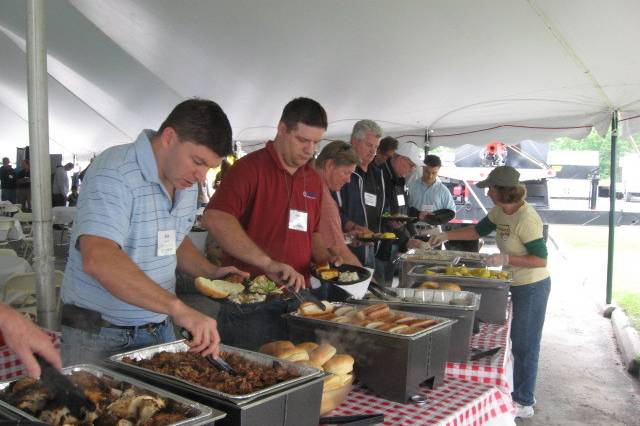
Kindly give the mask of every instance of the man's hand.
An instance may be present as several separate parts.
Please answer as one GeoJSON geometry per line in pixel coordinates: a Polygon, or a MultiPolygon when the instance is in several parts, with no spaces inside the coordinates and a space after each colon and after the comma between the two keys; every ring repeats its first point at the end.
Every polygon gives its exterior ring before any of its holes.
{"type": "Polygon", "coordinates": [[[305,287],[305,281],[304,277],[289,265],[272,260],[265,270],[269,278],[276,282],[284,282],[288,287],[292,287],[296,291],[297,291],[305,287]]]}
{"type": "Polygon", "coordinates": [[[422,211],[420,211],[418,217],[420,221],[424,221],[427,217],[432,216],[433,216],[433,214],[432,212],[422,211]]]}
{"type": "Polygon", "coordinates": [[[344,262],[343,258],[341,256],[337,255],[333,256],[332,256],[327,259],[326,262],[327,263],[337,266],[341,266],[344,262]]]}
{"type": "Polygon", "coordinates": [[[250,277],[250,274],[246,272],[240,270],[235,267],[231,266],[226,266],[228,267],[218,267],[212,277],[217,279],[222,278],[229,274],[236,274],[242,276],[243,278],[247,278],[250,277]]]}
{"type": "Polygon", "coordinates": [[[0,325],[6,343],[15,353],[27,369],[28,375],[36,379],[40,377],[41,369],[34,356],[35,353],[39,354],[57,368],[61,370],[62,366],[60,354],[53,344],[50,337],[31,321],[18,312],[6,306],[0,307],[1,319],[0,325]]]}
{"type": "Polygon", "coordinates": [[[505,266],[509,264],[509,255],[505,254],[495,254],[488,256],[485,261],[486,266],[496,267],[505,266]]]}
{"type": "Polygon", "coordinates": [[[216,320],[180,302],[178,307],[172,318],[176,324],[188,330],[193,336],[192,340],[187,342],[192,352],[197,352],[204,356],[211,354],[216,358],[219,354],[220,337],[217,328],[217,324],[216,320]]]}
{"type": "Polygon", "coordinates": [[[440,233],[436,233],[431,235],[429,240],[428,242],[431,247],[435,247],[440,245],[448,241],[449,240],[448,236],[446,232],[442,232],[440,233]]]}

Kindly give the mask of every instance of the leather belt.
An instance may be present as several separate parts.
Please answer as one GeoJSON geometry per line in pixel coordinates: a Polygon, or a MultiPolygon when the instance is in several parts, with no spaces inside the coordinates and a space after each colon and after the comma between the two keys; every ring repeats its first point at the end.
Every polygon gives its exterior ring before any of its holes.
{"type": "Polygon", "coordinates": [[[125,330],[129,332],[133,332],[137,330],[143,330],[152,333],[156,331],[161,327],[168,324],[168,319],[158,323],[148,323],[140,325],[116,325],[104,320],[99,312],[89,309],[70,304],[63,304],[61,311],[61,325],[78,329],[92,333],[98,334],[101,328],[111,328],[125,330]]]}

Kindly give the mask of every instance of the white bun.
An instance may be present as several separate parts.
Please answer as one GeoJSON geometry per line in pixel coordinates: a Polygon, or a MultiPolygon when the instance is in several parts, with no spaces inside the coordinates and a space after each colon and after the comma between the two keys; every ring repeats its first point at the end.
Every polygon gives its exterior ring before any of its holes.
{"type": "Polygon", "coordinates": [[[325,363],[323,365],[324,371],[339,375],[345,375],[351,373],[353,370],[354,363],[354,359],[352,356],[345,354],[340,354],[333,357],[325,363]]]}
{"type": "Polygon", "coordinates": [[[210,280],[204,277],[199,277],[195,279],[195,287],[203,294],[210,297],[219,299],[243,292],[245,288],[241,283],[233,283],[222,280],[210,280]]]}

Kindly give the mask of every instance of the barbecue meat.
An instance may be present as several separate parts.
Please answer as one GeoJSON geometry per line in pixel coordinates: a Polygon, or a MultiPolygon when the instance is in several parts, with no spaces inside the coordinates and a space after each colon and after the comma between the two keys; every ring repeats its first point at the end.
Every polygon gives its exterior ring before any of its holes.
{"type": "Polygon", "coordinates": [[[138,360],[128,357],[122,358],[123,362],[152,370],[160,373],[169,375],[212,389],[225,393],[235,395],[245,395],[294,378],[300,376],[293,371],[278,364],[270,367],[246,360],[240,354],[222,353],[221,357],[239,373],[235,376],[215,368],[203,357],[198,354],[190,352],[183,352],[175,353],[162,351],[156,354],[152,358],[138,360]]]}
{"type": "Polygon", "coordinates": [[[95,411],[83,410],[83,418],[76,418],[58,397],[50,393],[34,379],[24,378],[11,383],[0,395],[1,399],[51,425],[61,426],[67,425],[124,426],[160,426],[178,422],[196,415],[192,408],[173,401],[168,401],[149,392],[145,392],[126,383],[116,381],[108,377],[98,377],[85,371],[78,371],[69,376],[71,381],[97,406],[95,411]]]}

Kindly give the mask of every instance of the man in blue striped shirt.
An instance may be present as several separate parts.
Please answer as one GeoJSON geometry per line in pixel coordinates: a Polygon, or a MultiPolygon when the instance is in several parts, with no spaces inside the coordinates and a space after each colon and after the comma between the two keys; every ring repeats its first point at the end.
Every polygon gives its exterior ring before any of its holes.
{"type": "Polygon", "coordinates": [[[215,320],[191,308],[175,296],[175,268],[192,276],[221,277],[230,272],[240,272],[235,268],[216,268],[198,251],[188,237],[197,209],[197,181],[203,181],[207,170],[217,166],[232,150],[231,127],[225,114],[215,102],[193,99],[177,105],[157,132],[145,129],[134,143],[109,148],[93,161],[85,177],[72,232],[69,253],[62,290],[62,356],[65,364],[105,358],[113,353],[175,340],[172,321],[192,332],[191,350],[207,354],[217,354],[219,337],[215,320]]]}

